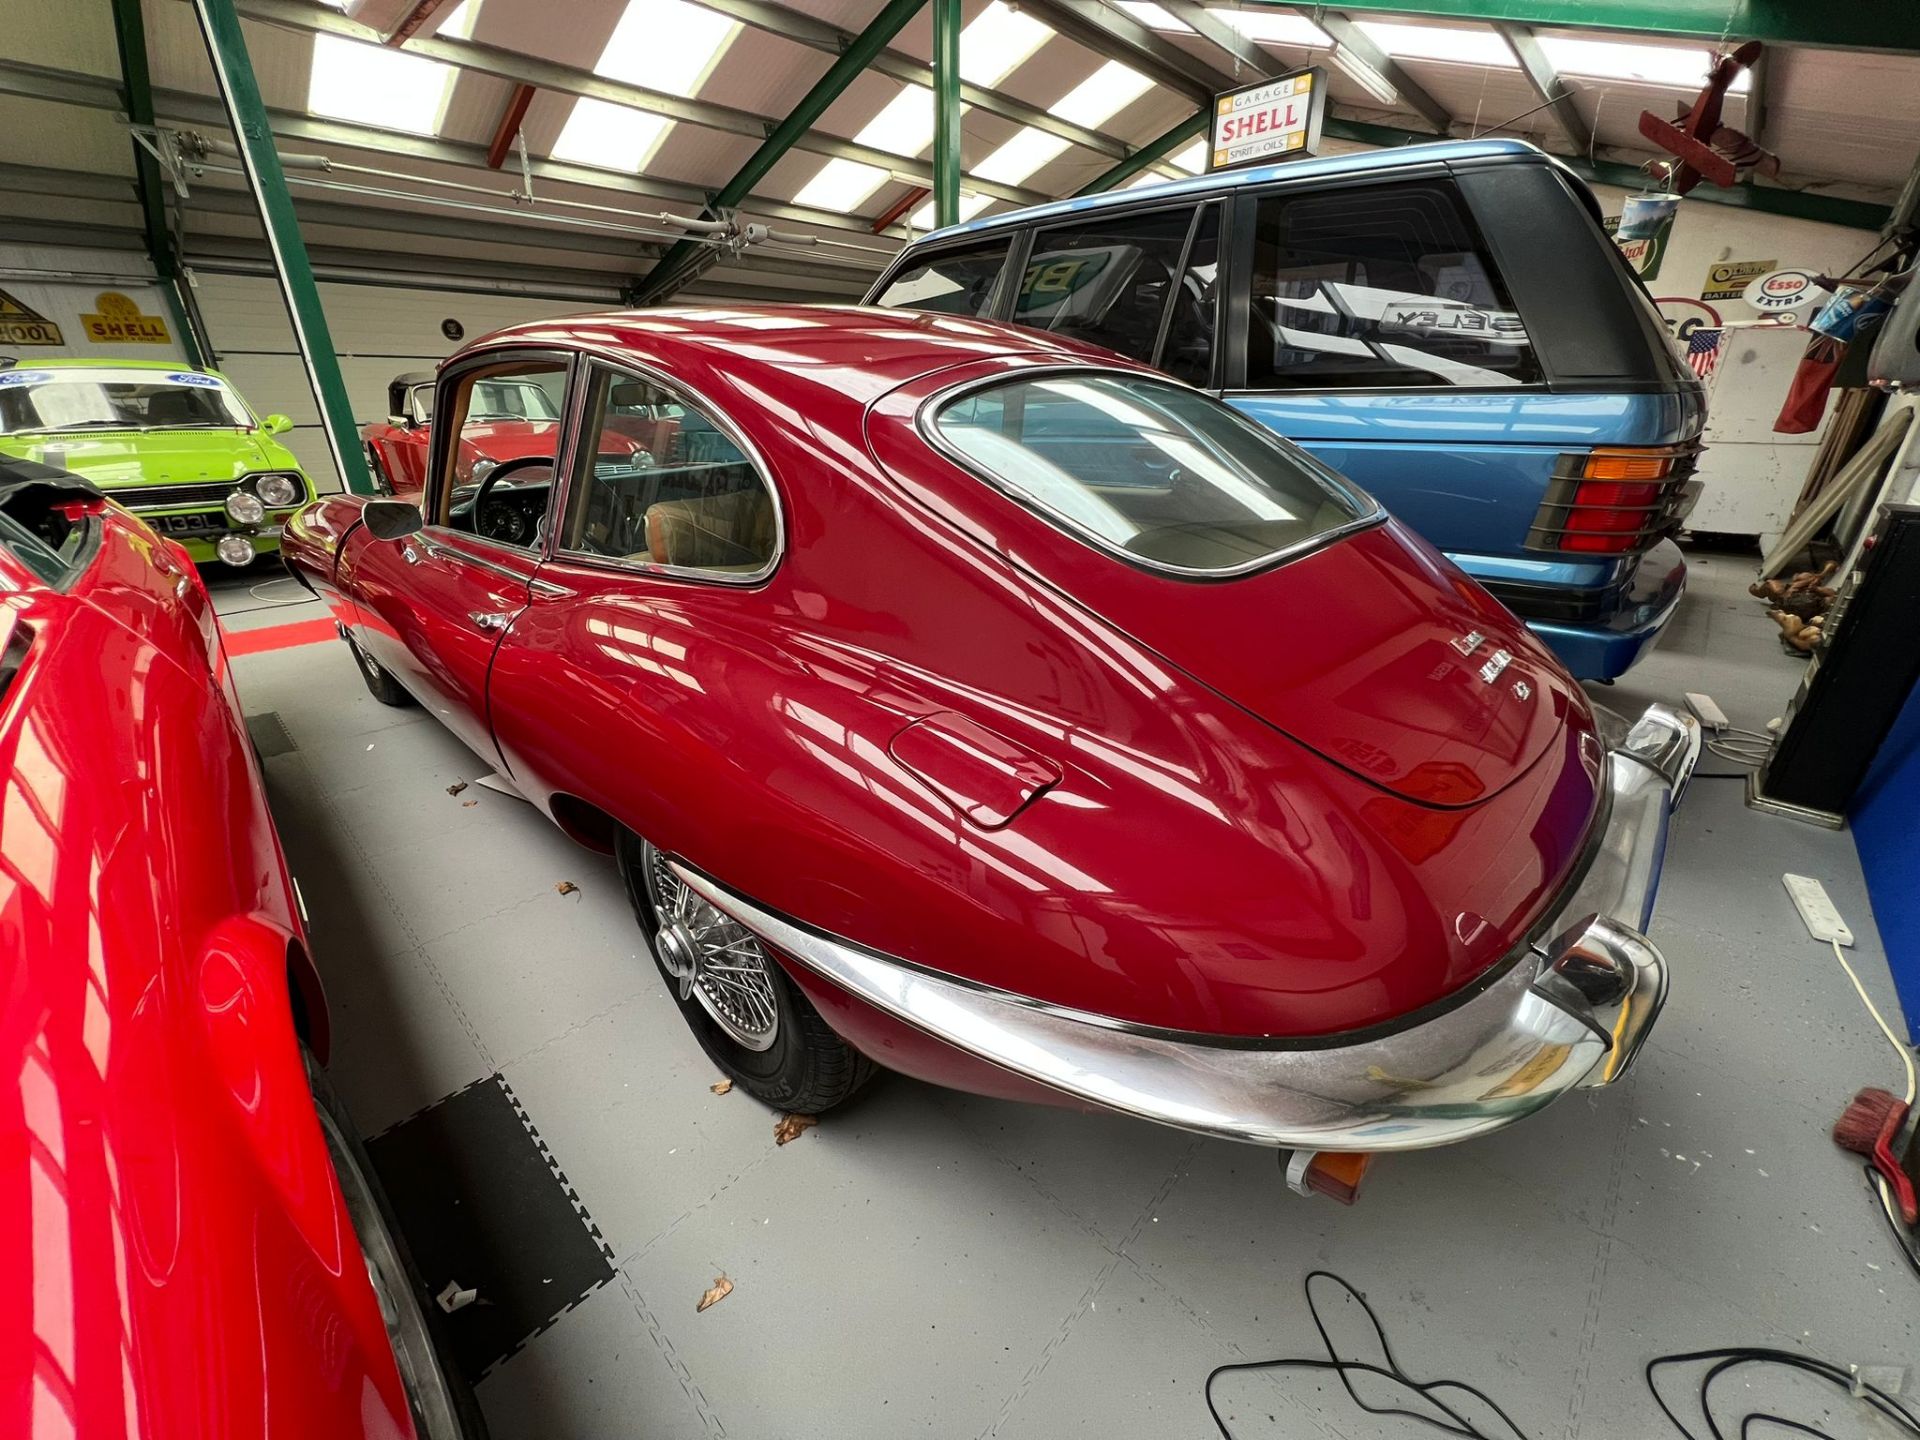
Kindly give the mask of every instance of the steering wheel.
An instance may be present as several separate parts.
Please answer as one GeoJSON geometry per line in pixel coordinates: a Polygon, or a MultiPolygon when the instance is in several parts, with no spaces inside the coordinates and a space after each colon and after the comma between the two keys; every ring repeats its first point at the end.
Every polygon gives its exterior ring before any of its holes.
{"type": "Polygon", "coordinates": [[[489,498],[497,485],[516,474],[538,467],[546,469],[546,481],[550,487],[555,459],[551,456],[528,456],[506,461],[496,466],[483,478],[475,492],[470,511],[475,534],[507,543],[524,545],[532,542],[528,518],[519,508],[505,503],[489,505],[489,498]]]}

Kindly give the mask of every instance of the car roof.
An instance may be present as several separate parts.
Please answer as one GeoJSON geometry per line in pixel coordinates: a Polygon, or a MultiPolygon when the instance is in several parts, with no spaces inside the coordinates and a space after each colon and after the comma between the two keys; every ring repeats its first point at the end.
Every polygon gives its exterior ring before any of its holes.
{"type": "Polygon", "coordinates": [[[1279,179],[1336,178],[1441,163],[1511,157],[1551,160],[1540,148],[1521,140],[1500,138],[1462,141],[1447,141],[1326,156],[1212,172],[1160,184],[1080,196],[1014,210],[929,232],[914,243],[923,244],[1056,216],[1081,213],[1135,203],[1143,199],[1208,194],[1279,179]]]}
{"type": "Polygon", "coordinates": [[[869,402],[920,375],[978,361],[1027,354],[1037,363],[1132,363],[1090,346],[1003,323],[917,311],[838,305],[756,304],[653,308],[582,315],[517,324],[477,340],[470,350],[551,344],[584,349],[615,359],[625,356],[678,378],[703,370],[724,375],[738,388],[765,383],[770,392],[811,384],[840,396],[869,402]]]}

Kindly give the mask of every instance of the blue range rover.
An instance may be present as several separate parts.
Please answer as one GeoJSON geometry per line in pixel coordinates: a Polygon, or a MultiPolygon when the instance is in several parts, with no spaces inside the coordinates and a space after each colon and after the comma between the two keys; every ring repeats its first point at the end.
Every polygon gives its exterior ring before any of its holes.
{"type": "Polygon", "coordinates": [[[1106,346],[1213,392],[1350,476],[1528,622],[1577,677],[1610,681],[1650,649],[1684,591],[1685,563],[1671,539],[1698,494],[1691,477],[1706,413],[1702,386],[1676,356],[1654,304],[1602,229],[1598,201],[1566,167],[1521,141],[1443,143],[1291,162],[1062,201],[938,231],[907,247],[871,290],[867,303],[1003,319],[1106,346]]]}

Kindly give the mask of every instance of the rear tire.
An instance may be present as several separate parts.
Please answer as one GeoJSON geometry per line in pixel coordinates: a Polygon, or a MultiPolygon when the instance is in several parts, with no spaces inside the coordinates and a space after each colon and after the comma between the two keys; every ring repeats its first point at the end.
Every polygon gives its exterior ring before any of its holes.
{"type": "Polygon", "coordinates": [[[356,642],[350,636],[345,638],[363,680],[370,694],[382,704],[399,708],[413,706],[418,702],[402,685],[356,642]]]}
{"type": "Polygon", "coordinates": [[[623,829],[616,838],[616,854],[628,897],[676,1005],[708,1057],[741,1088],[772,1107],[790,1113],[817,1115],[846,1101],[870,1079],[876,1066],[837,1035],[759,943],[689,891],[676,900],[686,913],[664,914],[657,898],[662,888],[660,853],[645,839],[623,829]],[[724,989],[717,1003],[701,980],[669,964],[666,956],[686,957],[687,919],[730,945],[729,959],[745,962],[756,955],[765,975],[753,974],[754,996],[729,1025],[716,1018],[711,1006],[728,1010],[724,989]],[[661,938],[666,927],[676,927],[677,933],[661,938]],[[652,884],[649,869],[658,866],[652,884]]]}

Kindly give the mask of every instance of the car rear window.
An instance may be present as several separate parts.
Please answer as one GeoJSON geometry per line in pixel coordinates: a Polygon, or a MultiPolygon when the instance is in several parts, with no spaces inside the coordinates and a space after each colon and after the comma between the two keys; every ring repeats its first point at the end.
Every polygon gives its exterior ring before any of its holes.
{"type": "Polygon", "coordinates": [[[1379,514],[1377,506],[1291,444],[1201,393],[1144,376],[1091,373],[1054,373],[976,388],[938,404],[929,421],[933,436],[973,470],[1081,538],[1136,562],[1178,574],[1221,577],[1261,568],[1379,514]]]}
{"type": "Polygon", "coordinates": [[[1249,309],[1248,385],[1256,389],[1441,386],[1500,388],[1538,383],[1543,377],[1527,329],[1452,183],[1424,180],[1377,186],[1270,194],[1258,200],[1249,309]]]}

